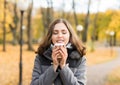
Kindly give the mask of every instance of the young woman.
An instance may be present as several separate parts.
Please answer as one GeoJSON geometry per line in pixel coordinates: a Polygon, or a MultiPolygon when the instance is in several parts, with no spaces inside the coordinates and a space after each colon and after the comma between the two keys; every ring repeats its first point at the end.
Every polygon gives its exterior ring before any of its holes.
{"type": "Polygon", "coordinates": [[[82,44],[75,33],[71,25],[64,19],[55,19],[50,25],[47,34],[43,39],[41,43],[38,48],[37,53],[37,55],[35,60],[33,72],[32,77],[31,85],[86,85],[86,58],[84,57],[85,53],[85,49],[86,49],[82,44]]]}

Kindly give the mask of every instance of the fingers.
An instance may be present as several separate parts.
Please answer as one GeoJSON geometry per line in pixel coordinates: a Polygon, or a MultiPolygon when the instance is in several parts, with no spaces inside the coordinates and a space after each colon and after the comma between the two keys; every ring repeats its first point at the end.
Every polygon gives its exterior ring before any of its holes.
{"type": "Polygon", "coordinates": [[[59,48],[58,47],[54,47],[52,51],[53,58],[54,57],[59,53],[59,48]]]}
{"type": "Polygon", "coordinates": [[[62,64],[66,63],[67,55],[68,57],[66,46],[55,46],[52,51],[52,55],[53,63],[58,65],[59,64],[61,63],[62,64]],[[59,59],[59,57],[60,57],[60,58],[59,59]]]}
{"type": "Polygon", "coordinates": [[[55,46],[52,51],[53,53],[59,50],[59,47],[55,46]]]}
{"type": "Polygon", "coordinates": [[[58,57],[60,55],[59,50],[59,48],[58,47],[54,47],[52,51],[52,57],[54,66],[55,65],[59,65],[59,63],[57,59],[57,55],[58,57]]]}
{"type": "Polygon", "coordinates": [[[67,51],[66,46],[61,46],[59,51],[62,56],[67,56],[67,51]]]}
{"type": "Polygon", "coordinates": [[[59,63],[57,57],[58,55],[59,57],[59,54],[55,54],[57,55],[53,58],[53,63],[56,65],[60,64],[59,63]]]}

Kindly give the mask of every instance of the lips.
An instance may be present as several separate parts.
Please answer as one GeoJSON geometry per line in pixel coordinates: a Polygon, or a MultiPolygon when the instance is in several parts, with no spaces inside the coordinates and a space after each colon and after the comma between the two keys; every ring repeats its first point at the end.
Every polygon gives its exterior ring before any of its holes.
{"type": "Polygon", "coordinates": [[[64,41],[63,40],[60,40],[56,41],[56,43],[64,43],[64,41]]]}

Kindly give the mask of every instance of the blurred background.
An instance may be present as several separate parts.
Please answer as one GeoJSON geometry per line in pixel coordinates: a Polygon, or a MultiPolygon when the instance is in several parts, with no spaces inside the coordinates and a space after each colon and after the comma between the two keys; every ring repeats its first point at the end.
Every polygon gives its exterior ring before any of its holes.
{"type": "MultiPolygon", "coordinates": [[[[119,46],[120,48],[120,0],[0,0],[0,80],[1,84],[0,85],[30,85],[31,78],[32,74],[32,69],[34,64],[35,54],[35,50],[37,50],[37,48],[42,37],[44,36],[48,29],[48,27],[52,20],[56,19],[57,18],[64,18],[68,20],[72,25],[75,31],[86,46],[87,48],[87,56],[86,54],[88,68],[101,64],[114,61],[114,60],[118,59],[120,51],[119,46]]],[[[98,79],[98,85],[120,85],[120,63],[116,63],[118,64],[113,63],[115,67],[108,71],[105,76],[104,74],[105,79],[104,84],[100,84],[98,79]]],[[[92,84],[89,84],[89,78],[90,80],[92,76],[88,76],[88,85],[95,85],[94,83],[90,82],[92,84]]],[[[93,72],[89,73],[91,74],[95,73],[93,72]]]]}

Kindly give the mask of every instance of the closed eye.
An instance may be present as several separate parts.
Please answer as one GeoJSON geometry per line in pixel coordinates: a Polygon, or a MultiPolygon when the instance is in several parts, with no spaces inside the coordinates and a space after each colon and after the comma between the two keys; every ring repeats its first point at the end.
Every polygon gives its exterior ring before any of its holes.
{"type": "Polygon", "coordinates": [[[64,30],[63,29],[62,34],[66,34],[68,32],[64,30]]]}
{"type": "Polygon", "coordinates": [[[62,32],[62,34],[66,34],[68,32],[62,32]]]}
{"type": "Polygon", "coordinates": [[[54,30],[56,31],[53,31],[53,34],[58,34],[58,31],[54,30]]]}
{"type": "Polygon", "coordinates": [[[57,31],[59,30],[55,30],[54,29],[53,34],[58,34],[60,32],[63,34],[67,34],[67,31],[65,30],[57,31]]]}

